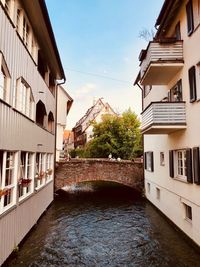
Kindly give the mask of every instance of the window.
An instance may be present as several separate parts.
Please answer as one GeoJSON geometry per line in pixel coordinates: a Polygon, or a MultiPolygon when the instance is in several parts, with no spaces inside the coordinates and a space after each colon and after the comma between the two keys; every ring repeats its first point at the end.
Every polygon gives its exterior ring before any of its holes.
{"type": "Polygon", "coordinates": [[[164,152],[160,152],[160,166],[164,166],[165,165],[165,161],[164,152]]]}
{"type": "Polygon", "coordinates": [[[48,117],[48,129],[52,134],[54,131],[54,117],[52,112],[49,112],[48,117]]]}
{"type": "MultiPolygon", "coordinates": [[[[32,92],[30,87],[23,78],[19,78],[17,81],[16,90],[16,101],[15,105],[17,109],[28,117],[32,119],[33,119],[34,102],[32,92]]],[[[15,94],[14,97],[15,99],[15,94]]]]}
{"type": "Polygon", "coordinates": [[[177,176],[186,179],[186,150],[180,150],[178,151],[177,152],[177,176]]]}
{"type": "Polygon", "coordinates": [[[159,201],[160,199],[160,189],[156,187],[156,197],[159,201]]]}
{"type": "Polygon", "coordinates": [[[150,183],[147,183],[147,193],[150,194],[150,183]]]}
{"type": "Polygon", "coordinates": [[[33,183],[34,167],[33,169],[34,163],[34,158],[33,153],[25,152],[21,152],[20,159],[20,164],[18,178],[18,185],[19,199],[21,199],[33,192],[33,183]]]}
{"type": "Polygon", "coordinates": [[[172,102],[178,102],[182,101],[182,80],[179,80],[175,86],[170,90],[169,95],[169,100],[172,102]]]}
{"type": "Polygon", "coordinates": [[[24,42],[24,44],[25,44],[27,48],[29,48],[30,42],[30,28],[27,21],[25,17],[23,17],[23,34],[22,38],[24,42]]]}
{"type": "Polygon", "coordinates": [[[194,29],[194,22],[193,13],[193,9],[192,0],[189,0],[189,1],[186,6],[187,22],[187,31],[189,37],[192,33],[194,29]]]}
{"type": "Polygon", "coordinates": [[[152,88],[152,86],[150,85],[145,85],[143,88],[143,96],[144,98],[148,95],[152,88]]]}
{"type": "Polygon", "coordinates": [[[53,179],[53,154],[47,154],[46,165],[46,181],[49,181],[53,179]]]}
{"type": "Polygon", "coordinates": [[[184,149],[172,151],[173,150],[169,151],[169,169],[170,177],[174,178],[174,177],[187,182],[192,183],[193,181],[192,161],[192,151],[189,147],[188,149],[184,149]]]}
{"type": "Polygon", "coordinates": [[[188,72],[189,76],[189,80],[190,96],[190,102],[194,102],[196,99],[196,77],[195,66],[192,66],[189,70],[188,72]]]}
{"type": "Polygon", "coordinates": [[[180,22],[178,22],[175,27],[175,32],[176,40],[181,40],[181,33],[180,26],[180,22]]]}
{"type": "Polygon", "coordinates": [[[44,185],[46,181],[47,175],[47,164],[46,162],[47,158],[47,154],[45,153],[36,153],[36,168],[35,183],[35,187],[38,188],[44,185]]]}
{"type": "Polygon", "coordinates": [[[14,195],[16,191],[15,190],[15,163],[16,153],[14,152],[4,151],[0,151],[0,213],[4,212],[6,210],[14,204],[15,204],[15,199],[14,195]]]}
{"type": "Polygon", "coordinates": [[[183,203],[185,210],[185,219],[189,221],[192,221],[192,207],[184,203],[183,203]]]}
{"type": "Polygon", "coordinates": [[[148,171],[153,172],[154,170],[154,165],[153,152],[151,151],[147,152],[145,152],[145,169],[148,171]]]}
{"type": "Polygon", "coordinates": [[[36,106],[36,122],[39,126],[44,127],[46,126],[46,119],[47,115],[45,106],[41,100],[39,100],[36,106]]]}
{"type": "Polygon", "coordinates": [[[6,63],[2,54],[1,52],[0,55],[0,99],[5,100],[3,101],[9,102],[9,89],[10,81],[10,77],[8,69],[6,65],[6,63]]]}

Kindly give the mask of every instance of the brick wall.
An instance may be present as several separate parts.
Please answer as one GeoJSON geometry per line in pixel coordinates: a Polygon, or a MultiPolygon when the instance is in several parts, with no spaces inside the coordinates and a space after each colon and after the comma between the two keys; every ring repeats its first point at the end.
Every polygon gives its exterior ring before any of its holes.
{"type": "Polygon", "coordinates": [[[133,188],[141,192],[143,189],[143,164],[139,162],[125,161],[112,161],[105,159],[80,159],[78,160],[74,160],[63,162],[58,163],[56,170],[55,177],[55,191],[59,190],[66,185],[69,185],[85,181],[97,181],[95,180],[110,181],[117,182],[122,184],[133,188]]]}

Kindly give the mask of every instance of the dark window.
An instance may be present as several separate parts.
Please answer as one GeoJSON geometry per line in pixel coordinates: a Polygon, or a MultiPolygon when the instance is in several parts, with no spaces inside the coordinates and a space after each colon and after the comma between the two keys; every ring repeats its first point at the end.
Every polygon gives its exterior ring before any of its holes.
{"type": "Polygon", "coordinates": [[[192,210],[191,206],[184,204],[185,208],[185,215],[186,219],[192,220],[192,210]]]}
{"type": "Polygon", "coordinates": [[[188,35],[191,35],[194,29],[194,24],[193,15],[193,11],[192,0],[189,0],[189,1],[186,6],[187,22],[187,29],[188,35]]]}
{"type": "Polygon", "coordinates": [[[180,26],[180,22],[178,22],[175,27],[175,32],[176,40],[181,40],[181,35],[180,26]]]}
{"type": "Polygon", "coordinates": [[[36,122],[39,126],[44,127],[45,125],[45,121],[46,115],[47,115],[45,106],[42,101],[39,101],[36,106],[36,122]]]}
{"type": "Polygon", "coordinates": [[[190,102],[194,102],[196,99],[196,79],[195,66],[192,66],[189,70],[188,75],[189,73],[189,79],[190,95],[190,102]]]}
{"type": "Polygon", "coordinates": [[[152,88],[152,86],[150,85],[145,85],[143,88],[143,96],[144,98],[148,95],[152,88]]]}
{"type": "Polygon", "coordinates": [[[169,97],[170,101],[174,102],[178,102],[182,101],[182,80],[179,80],[175,86],[171,89],[169,93],[169,97]]]}

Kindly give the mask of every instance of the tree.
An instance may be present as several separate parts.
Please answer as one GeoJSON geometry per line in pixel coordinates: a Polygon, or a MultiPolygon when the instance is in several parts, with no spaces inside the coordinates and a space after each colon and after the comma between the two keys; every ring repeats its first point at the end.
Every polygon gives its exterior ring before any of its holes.
{"type": "Polygon", "coordinates": [[[102,118],[102,122],[93,124],[93,139],[87,144],[85,149],[86,151],[86,155],[90,157],[98,157],[103,158],[107,157],[111,153],[115,158],[119,157],[123,159],[131,159],[137,156],[140,156],[142,152],[141,137],[140,126],[140,122],[138,119],[136,114],[129,109],[128,110],[121,115],[122,116],[104,115],[102,118]]]}

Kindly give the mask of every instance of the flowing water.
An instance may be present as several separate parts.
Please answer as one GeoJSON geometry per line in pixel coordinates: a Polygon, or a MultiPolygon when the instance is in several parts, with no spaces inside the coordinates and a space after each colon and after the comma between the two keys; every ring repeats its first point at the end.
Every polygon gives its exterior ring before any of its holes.
{"type": "Polygon", "coordinates": [[[81,191],[74,187],[72,191],[68,190],[68,194],[62,194],[58,196],[48,210],[21,245],[19,250],[15,257],[8,260],[4,266],[14,267],[18,266],[45,267],[62,266],[77,267],[81,266],[94,267],[102,267],[111,266],[122,267],[126,266],[149,267],[153,266],[164,267],[182,267],[186,266],[191,267],[200,266],[200,254],[185,240],[181,234],[174,229],[160,214],[155,208],[143,199],[136,197],[134,192],[126,188],[116,187],[109,188],[105,187],[99,189],[88,186],[83,186],[81,191]]]}

